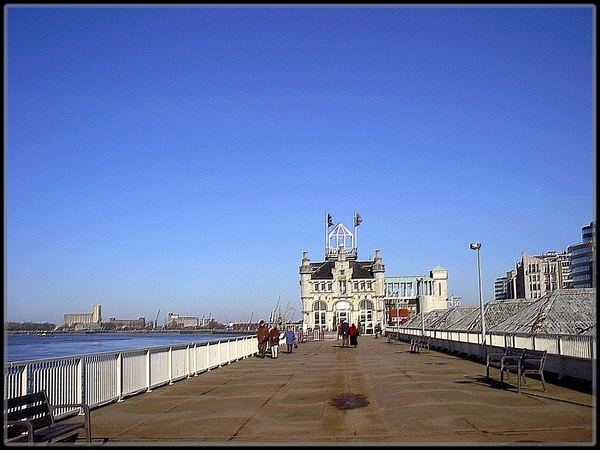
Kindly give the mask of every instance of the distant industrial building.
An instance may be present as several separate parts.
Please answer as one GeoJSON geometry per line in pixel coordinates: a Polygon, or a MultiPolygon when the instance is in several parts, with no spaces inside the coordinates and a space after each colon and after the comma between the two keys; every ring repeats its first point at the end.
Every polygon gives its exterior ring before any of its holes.
{"type": "Polygon", "coordinates": [[[103,325],[108,328],[121,329],[144,329],[146,326],[146,322],[144,317],[140,317],[137,319],[122,319],[110,318],[108,323],[103,325]]]}
{"type": "Polygon", "coordinates": [[[216,323],[216,321],[214,317],[202,317],[202,318],[199,323],[200,327],[207,327],[211,325],[212,323],[216,323]]]}
{"type": "Polygon", "coordinates": [[[87,329],[99,329],[101,325],[102,320],[101,313],[101,305],[95,305],[93,308],[93,313],[89,314],[84,313],[72,314],[64,314],[64,325],[67,327],[71,327],[87,329]]]}
{"type": "Polygon", "coordinates": [[[185,316],[181,316],[175,313],[168,313],[167,327],[172,328],[180,328],[197,327],[199,323],[198,317],[185,316]]]}

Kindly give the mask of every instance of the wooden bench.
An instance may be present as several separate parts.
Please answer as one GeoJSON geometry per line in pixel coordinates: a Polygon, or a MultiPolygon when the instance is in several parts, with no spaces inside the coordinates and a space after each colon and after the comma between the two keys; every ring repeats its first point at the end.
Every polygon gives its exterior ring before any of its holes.
{"type": "Polygon", "coordinates": [[[58,442],[77,437],[79,430],[83,429],[86,433],[86,441],[89,445],[91,441],[90,412],[87,404],[69,404],[51,405],[44,390],[37,392],[5,400],[5,442],[26,442],[30,444],[37,442],[58,442]],[[59,408],[73,408],[72,415],[83,411],[84,416],[83,421],[69,422],[57,421],[54,411],[59,408]]]}
{"type": "Polygon", "coordinates": [[[421,348],[422,349],[430,351],[430,344],[431,338],[427,336],[418,336],[420,337],[415,337],[411,339],[411,344],[410,351],[413,353],[419,353],[421,348]]]}
{"type": "Polygon", "coordinates": [[[486,377],[489,377],[491,367],[497,368],[500,372],[500,380],[503,384],[505,372],[508,380],[508,374],[513,373],[517,375],[517,390],[520,394],[521,388],[521,382],[526,383],[526,375],[530,375],[534,374],[540,376],[544,392],[546,389],[545,381],[543,373],[547,351],[507,347],[503,353],[491,353],[487,355],[486,368],[486,377]]]}

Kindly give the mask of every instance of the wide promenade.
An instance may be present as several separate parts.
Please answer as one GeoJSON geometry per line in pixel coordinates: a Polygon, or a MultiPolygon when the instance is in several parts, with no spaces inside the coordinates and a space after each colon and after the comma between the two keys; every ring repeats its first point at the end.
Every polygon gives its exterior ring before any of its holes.
{"type": "MultiPolygon", "coordinates": [[[[596,412],[595,395],[548,382],[546,393],[538,379],[528,378],[519,395],[516,391],[514,374],[509,380],[509,388],[501,389],[498,383],[485,379],[485,364],[437,351],[410,353],[409,344],[401,342],[386,343],[385,337],[360,336],[358,348],[340,348],[341,340],[328,340],[303,343],[291,354],[286,354],[283,346],[277,359],[251,357],[164,387],[92,410],[92,428],[93,444],[102,442],[106,445],[191,445],[195,444],[240,445],[365,445],[462,445],[595,444],[596,440],[596,412]]],[[[498,381],[498,371],[492,371],[492,377],[498,381]]]]}

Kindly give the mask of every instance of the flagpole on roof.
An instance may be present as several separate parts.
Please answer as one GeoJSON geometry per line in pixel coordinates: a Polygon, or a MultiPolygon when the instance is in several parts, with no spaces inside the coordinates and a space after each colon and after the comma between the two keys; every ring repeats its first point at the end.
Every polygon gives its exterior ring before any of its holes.
{"type": "Polygon", "coordinates": [[[332,217],[327,211],[326,214],[326,231],[325,235],[326,239],[325,256],[328,257],[329,253],[329,248],[328,231],[329,227],[333,225],[332,217]]]}
{"type": "MultiPolygon", "coordinates": [[[[356,250],[358,246],[357,243],[357,222],[356,220],[357,214],[355,210],[354,215],[353,221],[354,225],[354,247],[356,250]]],[[[356,251],[357,253],[357,250],[356,251]]]]}
{"type": "Polygon", "coordinates": [[[356,254],[358,255],[358,246],[357,227],[361,224],[362,220],[361,216],[355,211],[354,216],[354,246],[356,250],[356,254]]]}
{"type": "Polygon", "coordinates": [[[327,258],[328,254],[328,234],[329,222],[329,218],[330,216],[328,212],[326,212],[326,227],[325,236],[326,240],[325,251],[325,258],[327,258]]]}

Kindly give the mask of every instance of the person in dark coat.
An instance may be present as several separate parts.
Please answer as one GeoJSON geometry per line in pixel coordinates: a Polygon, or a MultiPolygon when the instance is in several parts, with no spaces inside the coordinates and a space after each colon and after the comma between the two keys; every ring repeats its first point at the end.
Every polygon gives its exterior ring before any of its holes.
{"type": "Polygon", "coordinates": [[[343,320],[341,324],[342,345],[342,348],[345,347],[349,346],[349,326],[347,321],[343,320]]]}
{"type": "Polygon", "coordinates": [[[259,326],[257,334],[258,344],[258,356],[264,359],[266,351],[269,338],[269,331],[264,321],[265,320],[260,320],[259,326]]]}
{"type": "Polygon", "coordinates": [[[349,332],[350,346],[357,347],[358,343],[358,332],[357,328],[353,322],[349,329],[349,332]]]}
{"type": "Polygon", "coordinates": [[[271,351],[271,357],[273,358],[277,358],[278,354],[278,350],[280,337],[280,332],[275,324],[274,323],[272,327],[269,331],[269,343],[271,351]]]}

